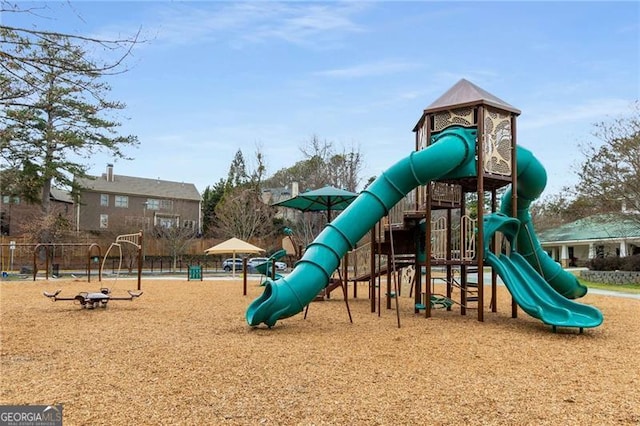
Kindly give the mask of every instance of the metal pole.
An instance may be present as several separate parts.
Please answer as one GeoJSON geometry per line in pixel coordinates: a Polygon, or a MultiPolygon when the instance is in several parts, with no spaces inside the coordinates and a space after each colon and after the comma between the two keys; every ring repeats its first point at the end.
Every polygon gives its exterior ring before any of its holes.
{"type": "Polygon", "coordinates": [[[15,241],[10,241],[10,247],[9,245],[10,253],[10,271],[13,271],[14,259],[14,253],[16,246],[16,245],[15,241]]]}
{"type": "Polygon", "coordinates": [[[140,247],[138,251],[138,269],[137,290],[141,290],[141,285],[142,267],[142,263],[144,250],[143,237],[143,231],[140,231],[139,240],[140,247]]]}

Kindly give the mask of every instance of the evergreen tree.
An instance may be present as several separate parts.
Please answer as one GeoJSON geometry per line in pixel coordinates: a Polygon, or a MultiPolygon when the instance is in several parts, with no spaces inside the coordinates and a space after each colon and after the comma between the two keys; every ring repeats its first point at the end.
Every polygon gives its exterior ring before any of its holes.
{"type": "MultiPolygon", "coordinates": [[[[97,63],[82,45],[102,46],[107,49],[128,44],[130,48],[137,40],[112,42],[38,30],[14,28],[0,25],[0,58],[0,106],[0,171],[12,171],[4,177],[10,176],[12,192],[28,200],[41,202],[44,214],[49,211],[50,188],[54,184],[73,188],[73,176],[86,177],[88,168],[77,159],[89,158],[98,151],[105,151],[117,158],[126,158],[123,149],[137,144],[136,137],[116,134],[120,123],[109,118],[111,114],[124,108],[124,104],[107,100],[106,95],[111,89],[101,78],[111,73],[122,72],[121,61],[129,54],[129,50],[113,63],[97,63]]],[[[3,13],[16,11],[17,5],[7,10],[8,3],[2,2],[3,13]]]]}
{"type": "Polygon", "coordinates": [[[220,181],[211,187],[207,186],[203,192],[202,201],[203,232],[204,236],[210,236],[216,226],[216,222],[215,208],[222,199],[225,192],[226,184],[224,180],[220,178],[220,181]]]}
{"type": "Polygon", "coordinates": [[[238,149],[230,166],[227,179],[227,186],[230,188],[235,188],[241,186],[245,184],[249,181],[248,175],[246,170],[246,166],[243,154],[241,150],[242,149],[238,149]]]}

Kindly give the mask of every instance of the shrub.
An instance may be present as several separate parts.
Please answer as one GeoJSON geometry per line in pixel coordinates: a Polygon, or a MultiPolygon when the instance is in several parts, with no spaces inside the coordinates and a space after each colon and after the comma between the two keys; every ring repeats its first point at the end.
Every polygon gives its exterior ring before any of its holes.
{"type": "Polygon", "coordinates": [[[640,255],[635,255],[624,257],[612,256],[592,259],[589,261],[588,266],[590,270],[603,271],[614,271],[618,270],[625,271],[640,271],[640,255]]]}
{"type": "Polygon", "coordinates": [[[631,255],[633,256],[629,256],[622,258],[622,263],[621,270],[630,271],[640,271],[640,255],[631,255]]]}

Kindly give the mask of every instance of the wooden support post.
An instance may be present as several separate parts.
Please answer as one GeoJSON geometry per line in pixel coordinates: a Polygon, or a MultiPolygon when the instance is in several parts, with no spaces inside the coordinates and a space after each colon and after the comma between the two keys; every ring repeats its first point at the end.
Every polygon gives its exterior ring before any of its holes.
{"type": "MultiPolygon", "coordinates": [[[[452,296],[452,288],[453,274],[451,262],[452,258],[451,252],[452,250],[452,210],[447,208],[447,219],[446,242],[446,255],[445,257],[447,261],[446,272],[446,277],[447,281],[446,286],[446,295],[449,300],[452,296]]],[[[446,309],[447,311],[451,311],[451,304],[449,304],[446,309]]]]}
{"type": "MultiPolygon", "coordinates": [[[[459,244],[460,260],[459,258],[460,266],[460,277],[461,297],[460,301],[461,307],[461,315],[466,315],[466,299],[467,277],[467,267],[462,264],[464,249],[464,242],[466,238],[466,229],[460,222],[460,240],[459,244]]],[[[461,208],[460,219],[464,216],[466,212],[466,202],[464,192],[461,199],[461,208]]]]}
{"type": "MultiPolygon", "coordinates": [[[[431,271],[432,245],[432,231],[431,222],[432,210],[431,206],[432,200],[432,188],[431,183],[426,184],[425,227],[425,286],[425,296],[423,302],[425,309],[425,317],[427,318],[431,317],[431,281],[432,275],[431,271]]],[[[416,272],[421,276],[421,266],[416,272]]]]}
{"type": "Polygon", "coordinates": [[[382,255],[381,257],[382,252],[381,247],[382,224],[379,220],[378,224],[377,241],[377,249],[376,247],[378,265],[377,270],[376,276],[377,280],[377,306],[378,316],[381,316],[381,279],[382,259],[382,255]]]}
{"type": "Polygon", "coordinates": [[[392,287],[391,283],[392,275],[392,271],[391,264],[389,264],[389,254],[388,256],[388,260],[386,276],[387,276],[386,295],[386,309],[391,309],[391,297],[392,287]]]}
{"type": "Polygon", "coordinates": [[[372,313],[375,312],[376,303],[375,286],[375,276],[376,240],[376,234],[375,230],[377,225],[374,225],[371,231],[371,239],[370,262],[370,276],[369,295],[371,304],[370,308],[372,313]]]}
{"type": "MultiPolygon", "coordinates": [[[[247,258],[244,258],[243,261],[243,295],[247,296],[247,258]]],[[[235,269],[235,265],[231,266],[235,269]]],[[[267,273],[268,275],[268,271],[266,271],[267,273]]]]}
{"type": "Polygon", "coordinates": [[[478,321],[484,321],[484,275],[483,271],[484,267],[484,228],[483,224],[484,214],[484,152],[485,134],[484,130],[485,108],[481,104],[478,108],[477,133],[477,169],[478,173],[477,188],[477,223],[476,246],[476,256],[478,272],[477,279],[477,295],[478,299],[477,306],[477,317],[478,321]]]}
{"type": "MultiPolygon", "coordinates": [[[[491,312],[496,313],[497,311],[497,273],[495,268],[491,268],[491,301],[490,306],[491,312]]],[[[496,213],[497,199],[497,193],[494,188],[491,192],[492,199],[491,202],[492,213],[496,213]]],[[[492,240],[492,251],[498,256],[500,249],[497,244],[497,240],[494,233],[492,240]]]]}
{"type": "MultiPolygon", "coordinates": [[[[517,208],[518,200],[517,194],[518,186],[517,177],[518,173],[517,166],[517,160],[516,149],[517,145],[516,130],[516,116],[512,114],[511,117],[512,146],[512,189],[511,193],[512,199],[512,216],[517,218],[517,208]]],[[[518,306],[514,298],[512,296],[512,318],[517,318],[517,310],[518,306]]],[[[515,249],[515,247],[511,247],[511,251],[515,249]]],[[[515,240],[512,244],[516,244],[515,240]]]]}
{"type": "Polygon", "coordinates": [[[461,306],[461,315],[466,315],[467,297],[467,277],[468,271],[466,265],[460,265],[461,275],[460,280],[461,294],[461,298],[460,302],[461,306]]]}

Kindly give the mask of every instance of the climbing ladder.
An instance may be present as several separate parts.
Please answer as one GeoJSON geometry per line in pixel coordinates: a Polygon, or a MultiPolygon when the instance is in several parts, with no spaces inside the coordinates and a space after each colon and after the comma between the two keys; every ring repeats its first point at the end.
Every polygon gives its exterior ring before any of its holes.
{"type": "MultiPolygon", "coordinates": [[[[478,295],[478,287],[477,280],[471,280],[467,279],[465,288],[463,287],[461,278],[456,278],[454,274],[448,282],[446,277],[431,277],[431,308],[443,308],[450,309],[454,304],[469,309],[477,309],[478,295]],[[451,297],[438,293],[435,288],[435,284],[439,282],[445,284],[449,284],[452,291],[456,291],[460,292],[459,297],[454,297],[453,293],[451,297]]],[[[425,310],[424,297],[423,293],[423,303],[416,303],[416,309],[421,310],[425,310]]],[[[467,268],[467,273],[475,273],[478,268],[467,268]]],[[[412,276],[410,298],[412,294],[415,277],[412,276]]]]}

